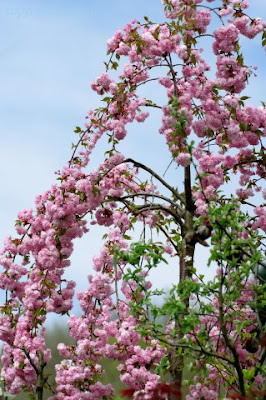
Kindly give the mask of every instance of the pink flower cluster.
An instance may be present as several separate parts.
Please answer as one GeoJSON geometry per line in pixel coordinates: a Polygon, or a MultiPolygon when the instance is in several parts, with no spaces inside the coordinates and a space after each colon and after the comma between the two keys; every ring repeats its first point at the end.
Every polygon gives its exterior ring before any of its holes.
{"type": "Polygon", "coordinates": [[[57,345],[59,352],[66,360],[56,367],[57,375],[57,394],[54,399],[80,398],[99,399],[110,396],[113,392],[111,385],[104,385],[96,381],[97,377],[104,373],[99,363],[101,357],[117,359],[124,363],[119,365],[119,369],[122,382],[137,391],[146,387],[145,399],[152,399],[152,395],[159,381],[159,376],[150,371],[150,365],[160,362],[165,352],[155,339],[143,349],[139,344],[141,337],[136,328],[139,323],[130,313],[129,303],[134,295],[134,286],[130,283],[122,282],[122,291],[125,296],[125,302],[118,301],[117,308],[110,296],[114,291],[114,280],[120,281],[122,277],[123,262],[114,276],[112,273],[114,269],[113,259],[107,251],[107,247],[120,245],[120,248],[128,248],[121,235],[124,232],[111,230],[109,234],[109,240],[100,252],[100,256],[94,259],[94,268],[98,271],[94,277],[88,276],[89,286],[86,292],[78,292],[78,296],[83,313],[82,317],[70,316],[69,322],[70,334],[76,341],[76,346],[57,345]],[[111,312],[116,309],[120,320],[113,321],[111,312]],[[114,343],[110,344],[109,338],[113,339],[114,343]]]}

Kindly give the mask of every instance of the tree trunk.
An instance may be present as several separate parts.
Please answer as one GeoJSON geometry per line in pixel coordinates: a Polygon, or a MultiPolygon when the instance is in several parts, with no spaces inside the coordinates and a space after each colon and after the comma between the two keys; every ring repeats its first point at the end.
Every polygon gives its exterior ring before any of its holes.
{"type": "MultiPolygon", "coordinates": [[[[192,272],[194,260],[194,256],[196,241],[196,236],[193,223],[194,212],[195,208],[192,195],[191,184],[191,177],[190,166],[184,168],[185,209],[186,207],[184,229],[181,230],[182,242],[182,248],[180,256],[179,268],[179,282],[181,282],[187,278],[192,276],[192,272]]],[[[176,394],[172,394],[171,400],[182,400],[182,385],[184,365],[184,360],[183,349],[180,354],[177,347],[172,353],[171,368],[171,386],[176,390],[176,394]]],[[[182,329],[177,320],[176,327],[177,332],[176,339],[177,344],[183,337],[182,329]]],[[[180,315],[180,321],[182,320],[188,311],[189,305],[189,297],[184,300],[186,308],[183,315],[180,315]]]]}
{"type": "Polygon", "coordinates": [[[38,352],[39,363],[39,367],[37,377],[37,383],[35,392],[36,394],[36,400],[43,400],[44,388],[45,383],[47,380],[45,376],[44,375],[44,368],[46,365],[45,361],[44,363],[43,354],[40,352],[38,352]]]}
{"type": "MultiPolygon", "coordinates": [[[[171,381],[171,385],[176,391],[180,391],[180,394],[172,394],[171,400],[181,400],[182,398],[181,391],[182,393],[182,385],[184,365],[184,361],[183,350],[179,355],[178,349],[174,349],[172,354],[171,367],[172,365],[171,372],[172,377],[171,381]]],[[[182,250],[182,254],[180,258],[180,281],[182,281],[191,275],[191,267],[193,267],[193,261],[195,248],[195,244],[190,245],[190,244],[184,242],[184,246],[182,250]]],[[[183,337],[183,334],[180,326],[177,321],[176,327],[177,333],[176,340],[177,344],[183,337]]],[[[182,320],[187,312],[189,305],[189,297],[185,301],[186,309],[182,315],[180,315],[180,320],[182,320]]]]}

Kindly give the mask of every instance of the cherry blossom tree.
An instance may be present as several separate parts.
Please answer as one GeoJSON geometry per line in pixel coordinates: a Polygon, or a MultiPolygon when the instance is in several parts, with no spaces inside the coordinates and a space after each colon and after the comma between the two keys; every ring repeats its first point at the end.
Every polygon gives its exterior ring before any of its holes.
{"type": "Polygon", "coordinates": [[[266,215],[263,203],[266,197],[262,184],[265,174],[265,158],[263,140],[265,135],[266,115],[264,104],[258,108],[248,103],[249,97],[243,94],[256,69],[246,65],[240,45],[241,37],[253,38],[262,34],[262,46],[266,45],[265,23],[260,19],[248,16],[248,0],[163,0],[166,22],[154,23],[145,16],[143,22],[132,20],[107,42],[108,54],[105,70],[90,86],[102,99],[104,106],[87,112],[85,128],[76,127],[78,139],[69,162],[57,175],[58,183],[35,199],[35,209],[20,211],[16,223],[17,237],[6,239],[1,255],[0,287],[5,293],[5,302],[1,305],[0,338],[4,343],[1,374],[4,396],[27,392],[30,399],[43,399],[44,389],[50,390],[50,400],[101,400],[118,398],[111,383],[105,382],[102,359],[119,360],[118,374],[125,387],[120,396],[139,400],[180,399],[185,388],[190,388],[186,399],[234,399],[263,398],[263,379],[265,355],[265,264],[263,234],[266,229],[266,215]],[[138,160],[127,158],[119,152],[119,143],[126,138],[130,122],[148,123],[150,110],[161,114],[162,121],[159,132],[164,138],[178,175],[183,175],[183,183],[178,185],[138,160]],[[88,290],[75,292],[83,312],[78,316],[71,313],[76,282],[65,280],[64,270],[69,267],[74,240],[93,230],[95,224],[108,228],[101,251],[93,259],[94,274],[88,276],[88,290]],[[76,341],[74,345],[58,344],[58,350],[64,359],[56,368],[56,388],[51,384],[45,368],[51,359],[51,352],[45,343],[45,322],[49,313],[68,314],[69,335],[76,341]],[[149,278],[150,272],[170,259],[177,267],[176,279],[168,293],[155,288],[149,278]],[[216,271],[212,280],[207,280],[198,267],[194,255],[196,246],[209,246],[209,266],[216,271]],[[90,158],[102,136],[107,136],[109,145],[104,162],[95,170],[90,171],[90,158]],[[152,91],[151,98],[140,96],[140,86],[148,86],[153,80],[165,90],[164,101],[152,91]],[[202,56],[205,36],[210,36],[216,63],[211,68],[202,56]],[[132,234],[134,227],[140,232],[139,238],[132,234]],[[156,298],[164,299],[159,306],[156,298]]]}

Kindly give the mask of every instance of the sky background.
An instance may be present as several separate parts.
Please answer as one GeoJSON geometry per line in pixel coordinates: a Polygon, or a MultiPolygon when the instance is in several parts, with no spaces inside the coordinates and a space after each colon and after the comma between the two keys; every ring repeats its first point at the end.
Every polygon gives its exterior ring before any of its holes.
{"type": "MultiPolygon", "coordinates": [[[[103,62],[106,58],[106,40],[112,36],[115,30],[120,28],[133,18],[141,19],[145,14],[155,21],[161,21],[163,17],[163,9],[160,0],[136,0],[132,1],[118,0],[66,0],[24,1],[0,0],[0,27],[2,40],[0,44],[0,83],[2,95],[0,97],[0,168],[1,174],[0,197],[0,244],[8,234],[14,233],[14,222],[19,211],[33,206],[35,196],[49,188],[55,179],[54,172],[66,164],[71,155],[71,144],[76,138],[73,131],[77,125],[83,126],[85,115],[88,109],[98,107],[101,101],[90,88],[90,82],[103,71],[103,62]]],[[[163,138],[157,133],[161,118],[156,114],[151,119],[148,125],[135,125],[130,129],[131,133],[121,148],[125,153],[152,165],[158,172],[163,172],[168,165],[169,159],[163,138]]],[[[103,230],[97,229],[76,244],[75,252],[72,258],[72,268],[67,272],[67,276],[75,278],[80,288],[86,289],[86,276],[91,270],[91,258],[98,251],[103,230]]],[[[263,51],[259,46],[259,39],[251,42],[245,39],[243,46],[247,53],[247,65],[259,65],[258,79],[252,78],[247,94],[252,94],[253,104],[259,105],[259,100],[263,100],[265,87],[262,83],[263,71],[265,64],[263,51]]],[[[178,270],[171,267],[162,271],[156,278],[160,286],[167,286],[178,275],[178,270]]],[[[250,15],[266,17],[266,0],[250,0],[251,8],[250,15]]],[[[92,165],[97,165],[102,159],[104,145],[102,141],[92,160],[92,165]]],[[[198,260],[204,265],[207,253],[205,249],[200,249],[198,260]]],[[[212,65],[213,59],[210,52],[206,52],[207,57],[212,65]]],[[[201,45],[210,44],[210,39],[201,45]]]]}

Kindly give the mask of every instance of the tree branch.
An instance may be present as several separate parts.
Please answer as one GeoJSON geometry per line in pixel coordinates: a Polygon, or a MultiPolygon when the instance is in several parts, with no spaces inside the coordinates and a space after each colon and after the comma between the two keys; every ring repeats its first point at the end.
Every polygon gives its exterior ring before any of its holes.
{"type": "Polygon", "coordinates": [[[148,172],[155,178],[164,186],[170,191],[171,191],[174,196],[182,203],[184,203],[184,199],[183,198],[176,189],[175,189],[170,185],[154,171],[150,168],[143,164],[131,158],[128,158],[124,160],[123,163],[132,163],[136,168],[140,168],[148,172]]]}

